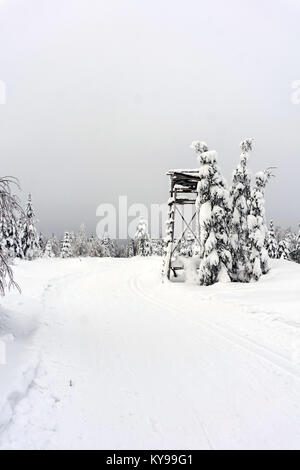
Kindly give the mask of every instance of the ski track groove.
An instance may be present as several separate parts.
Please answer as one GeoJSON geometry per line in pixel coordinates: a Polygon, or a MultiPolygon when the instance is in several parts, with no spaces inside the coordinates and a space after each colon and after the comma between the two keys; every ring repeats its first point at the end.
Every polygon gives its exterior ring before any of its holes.
{"type": "MultiPolygon", "coordinates": [[[[217,326],[210,323],[202,318],[197,323],[187,318],[184,320],[198,327],[202,326],[217,336],[222,338],[231,344],[244,350],[248,353],[261,359],[271,364],[300,382],[300,372],[296,370],[292,362],[288,359],[262,345],[261,345],[250,339],[231,331],[225,327],[217,326]]],[[[166,309],[174,316],[175,311],[179,314],[183,313],[179,308],[174,305],[170,305],[163,301],[159,300],[143,290],[137,280],[141,278],[141,274],[136,274],[130,280],[130,286],[135,293],[157,306],[166,309]]],[[[180,315],[176,315],[177,319],[180,315]]]]}

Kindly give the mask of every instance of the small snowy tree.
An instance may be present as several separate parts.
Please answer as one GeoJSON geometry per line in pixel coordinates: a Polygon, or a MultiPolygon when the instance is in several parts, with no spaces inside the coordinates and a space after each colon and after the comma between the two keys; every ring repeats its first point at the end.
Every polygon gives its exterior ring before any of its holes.
{"type": "Polygon", "coordinates": [[[277,256],[278,258],[283,259],[289,260],[290,258],[290,254],[289,243],[287,239],[285,238],[281,239],[278,246],[278,251],[277,256]]]}
{"type": "Polygon", "coordinates": [[[228,191],[226,187],[226,183],[217,164],[217,151],[209,151],[207,145],[203,142],[192,142],[192,148],[196,154],[200,165],[199,176],[200,180],[197,187],[197,207],[199,211],[200,236],[201,248],[201,259],[199,273],[200,285],[210,285],[220,281],[226,282],[230,281],[230,277],[232,266],[228,228],[228,217],[230,205],[228,191]]]}
{"type": "Polygon", "coordinates": [[[251,193],[251,203],[250,214],[248,218],[248,224],[250,243],[250,248],[249,253],[252,273],[251,274],[251,279],[256,281],[260,278],[262,274],[266,274],[270,269],[268,252],[265,247],[268,232],[265,220],[265,205],[264,194],[266,185],[271,175],[268,170],[264,172],[258,172],[256,175],[256,181],[251,193]]]}
{"type": "Polygon", "coordinates": [[[134,257],[135,256],[134,243],[134,242],[131,238],[129,242],[128,241],[127,249],[127,253],[126,253],[128,258],[134,257]]]}
{"type": "Polygon", "coordinates": [[[232,247],[232,279],[243,282],[249,282],[251,275],[251,265],[249,261],[249,241],[248,218],[250,211],[251,187],[251,178],[250,173],[247,167],[249,153],[253,148],[253,139],[247,139],[240,144],[242,151],[239,164],[233,174],[232,185],[230,189],[231,207],[231,214],[229,230],[230,230],[230,239],[232,247]]]}
{"type": "Polygon", "coordinates": [[[55,234],[52,234],[52,236],[50,240],[51,242],[52,251],[53,251],[55,257],[59,257],[61,252],[61,244],[59,240],[58,239],[55,234]]]}
{"type": "Polygon", "coordinates": [[[300,263],[300,223],[299,225],[299,229],[298,233],[291,233],[289,237],[290,247],[290,255],[292,260],[298,263],[300,263]]]}
{"type": "Polygon", "coordinates": [[[128,256],[128,249],[127,245],[122,244],[124,243],[119,243],[115,242],[115,257],[118,258],[127,258],[128,256]]]}
{"type": "Polygon", "coordinates": [[[40,250],[39,240],[39,236],[37,233],[35,222],[35,215],[32,203],[31,193],[29,195],[24,217],[21,219],[20,228],[20,236],[22,251],[26,260],[32,260],[39,256],[40,250]]]}
{"type": "Polygon", "coordinates": [[[267,238],[267,248],[268,254],[271,259],[275,259],[278,258],[278,243],[276,237],[273,220],[270,221],[270,226],[267,238]]]}
{"type": "Polygon", "coordinates": [[[141,219],[138,224],[137,227],[136,233],[134,238],[135,240],[136,249],[137,255],[146,257],[151,255],[151,245],[149,237],[148,228],[148,224],[146,220],[145,219],[141,219]]]}
{"type": "Polygon", "coordinates": [[[73,257],[75,256],[75,252],[76,238],[75,233],[76,232],[73,231],[69,232],[69,233],[71,248],[71,256],[73,257]]]}
{"type": "Polygon", "coordinates": [[[296,241],[296,245],[295,249],[298,250],[300,250],[300,225],[299,223],[299,228],[296,241]]]}
{"type": "Polygon", "coordinates": [[[88,240],[87,244],[88,252],[88,256],[93,257],[102,257],[104,256],[102,244],[101,246],[101,240],[98,239],[93,236],[91,236],[88,240]]]}
{"type": "Polygon", "coordinates": [[[114,243],[107,233],[106,233],[100,241],[100,244],[102,248],[103,257],[116,257],[116,248],[114,243]]]}
{"type": "Polygon", "coordinates": [[[74,249],[74,256],[77,257],[84,257],[88,256],[88,244],[87,237],[84,224],[81,224],[79,231],[76,237],[75,236],[74,249]]]}
{"type": "Polygon", "coordinates": [[[44,252],[44,257],[47,258],[54,258],[55,256],[54,252],[53,251],[51,239],[49,239],[46,244],[44,252]]]}
{"type": "Polygon", "coordinates": [[[12,218],[8,221],[3,215],[0,220],[0,242],[3,252],[6,252],[8,258],[12,259],[16,257],[23,258],[23,254],[21,244],[19,233],[19,229],[18,220],[12,218]]]}
{"type": "Polygon", "coordinates": [[[70,234],[69,232],[65,232],[63,242],[62,241],[61,256],[63,258],[68,258],[72,257],[72,250],[70,234]]]}
{"type": "Polygon", "coordinates": [[[46,242],[42,233],[40,231],[39,238],[39,248],[40,254],[44,253],[46,246],[46,242]]]}

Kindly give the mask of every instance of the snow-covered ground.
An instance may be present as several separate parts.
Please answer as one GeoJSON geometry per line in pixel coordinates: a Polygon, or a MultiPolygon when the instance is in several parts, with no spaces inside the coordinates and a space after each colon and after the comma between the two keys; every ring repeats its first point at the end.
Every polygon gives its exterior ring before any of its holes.
{"type": "Polygon", "coordinates": [[[160,283],[160,259],[135,259],[103,259],[39,260],[32,262],[20,262],[15,268],[16,279],[22,287],[22,295],[12,291],[0,302],[0,340],[6,344],[6,365],[0,365],[0,449],[281,449],[300,448],[300,266],[286,261],[275,261],[271,272],[256,284],[220,284],[210,287],[179,283],[160,283]]]}

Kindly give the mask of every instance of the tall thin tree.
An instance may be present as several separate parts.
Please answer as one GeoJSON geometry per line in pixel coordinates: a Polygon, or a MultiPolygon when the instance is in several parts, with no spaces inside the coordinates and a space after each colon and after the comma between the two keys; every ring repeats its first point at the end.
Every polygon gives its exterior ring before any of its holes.
{"type": "Polygon", "coordinates": [[[251,265],[251,279],[256,281],[260,278],[262,274],[266,274],[270,268],[268,251],[265,246],[268,232],[265,219],[265,201],[264,197],[266,185],[271,176],[271,172],[268,170],[256,173],[255,185],[251,192],[251,203],[250,214],[248,218],[248,222],[250,245],[249,253],[251,265]]]}
{"type": "Polygon", "coordinates": [[[199,210],[200,233],[201,249],[201,258],[199,274],[199,280],[201,285],[210,285],[220,281],[226,282],[230,281],[230,277],[232,266],[232,261],[229,238],[228,222],[229,210],[230,206],[229,195],[226,184],[217,163],[217,151],[209,151],[205,143],[196,141],[192,143],[192,147],[196,154],[200,164],[199,175],[199,181],[197,189],[197,206],[199,210]]]}
{"type": "Polygon", "coordinates": [[[251,194],[251,176],[247,166],[249,157],[249,153],[253,150],[253,139],[246,139],[240,144],[241,152],[239,164],[233,174],[232,184],[230,189],[231,207],[231,213],[229,231],[230,229],[230,239],[232,247],[232,277],[234,281],[249,282],[251,275],[251,265],[249,261],[249,241],[248,218],[250,212],[251,194]]]}
{"type": "Polygon", "coordinates": [[[26,208],[25,213],[20,222],[20,236],[22,249],[25,259],[31,260],[39,256],[40,252],[39,236],[36,228],[35,213],[33,207],[31,194],[29,194],[26,208]]]}

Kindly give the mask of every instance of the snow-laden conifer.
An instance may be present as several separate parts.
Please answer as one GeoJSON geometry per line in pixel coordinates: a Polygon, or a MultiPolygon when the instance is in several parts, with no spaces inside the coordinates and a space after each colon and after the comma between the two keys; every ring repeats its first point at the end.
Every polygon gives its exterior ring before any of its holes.
{"type": "Polygon", "coordinates": [[[52,243],[51,239],[49,239],[46,244],[44,252],[44,257],[47,258],[54,258],[55,256],[55,255],[53,251],[52,243]]]}
{"type": "Polygon", "coordinates": [[[232,262],[229,239],[228,221],[230,205],[229,198],[229,193],[224,179],[217,164],[217,151],[209,151],[207,145],[203,142],[192,142],[192,149],[196,152],[198,160],[200,164],[199,175],[200,180],[197,187],[197,207],[199,211],[200,236],[201,248],[201,259],[199,273],[199,280],[201,285],[210,285],[220,281],[226,282],[230,281],[232,262]]]}
{"type": "Polygon", "coordinates": [[[248,218],[250,211],[251,189],[251,178],[250,173],[247,167],[249,153],[253,148],[253,139],[246,139],[240,144],[241,154],[239,163],[233,174],[232,184],[230,189],[231,207],[231,215],[229,224],[230,238],[232,249],[232,277],[234,281],[249,282],[251,275],[251,265],[249,261],[249,241],[248,218]]]}
{"type": "Polygon", "coordinates": [[[141,219],[138,224],[137,227],[136,233],[134,238],[135,242],[136,250],[137,255],[146,257],[151,255],[151,246],[150,239],[148,231],[148,224],[146,220],[145,219],[141,219]]]}
{"type": "Polygon", "coordinates": [[[291,238],[291,258],[292,260],[298,262],[296,263],[300,263],[300,223],[298,233],[292,235],[291,238]]]}
{"type": "Polygon", "coordinates": [[[55,257],[59,257],[61,253],[61,244],[59,240],[55,234],[52,234],[51,238],[50,238],[52,249],[53,252],[55,257]]]}
{"type": "Polygon", "coordinates": [[[68,258],[72,257],[72,249],[70,233],[69,232],[65,232],[64,237],[62,242],[61,253],[61,257],[64,258],[68,258]]]}
{"type": "Polygon", "coordinates": [[[266,243],[268,254],[271,259],[277,259],[278,257],[278,244],[275,232],[273,220],[271,220],[266,243]]]}
{"type": "Polygon", "coordinates": [[[74,245],[74,256],[77,257],[84,257],[88,256],[88,241],[85,228],[85,224],[83,223],[82,223],[79,229],[79,233],[75,236],[74,245]]]}
{"type": "Polygon", "coordinates": [[[100,241],[100,244],[102,248],[102,256],[105,257],[116,257],[116,249],[114,241],[111,239],[107,233],[105,233],[103,237],[100,241]]]}
{"type": "Polygon", "coordinates": [[[87,246],[88,252],[88,256],[93,257],[100,257],[104,256],[103,252],[103,248],[101,244],[101,240],[97,237],[92,236],[88,239],[87,246]]]}
{"type": "Polygon", "coordinates": [[[39,236],[39,248],[40,254],[43,254],[45,250],[46,246],[46,242],[47,243],[42,233],[40,231],[39,236]]]}
{"type": "Polygon", "coordinates": [[[134,241],[131,239],[130,239],[127,246],[126,254],[128,258],[134,257],[135,255],[134,245],[134,241]]]}
{"type": "Polygon", "coordinates": [[[8,258],[12,259],[16,257],[23,258],[23,254],[19,232],[19,220],[11,218],[10,220],[7,220],[5,216],[3,215],[0,220],[0,242],[3,253],[4,251],[8,257],[8,258]]]}
{"type": "Polygon", "coordinates": [[[300,224],[298,225],[299,229],[296,235],[295,236],[295,240],[294,244],[293,249],[295,252],[300,254],[300,224]]]}
{"type": "Polygon", "coordinates": [[[33,207],[31,194],[29,194],[24,216],[20,222],[20,234],[21,246],[24,258],[28,260],[32,260],[39,256],[40,252],[39,237],[36,227],[35,215],[33,207]]]}
{"type": "Polygon", "coordinates": [[[268,251],[265,246],[268,233],[268,231],[265,220],[265,205],[264,194],[266,185],[271,175],[269,171],[260,172],[256,173],[255,184],[251,192],[251,199],[250,214],[248,218],[248,223],[250,246],[249,254],[251,265],[251,279],[256,281],[260,278],[262,274],[266,274],[270,268],[268,251]]]}
{"type": "Polygon", "coordinates": [[[284,259],[289,260],[290,258],[291,253],[290,252],[289,241],[285,238],[283,238],[283,239],[279,241],[278,248],[277,257],[281,259],[284,259]]]}

